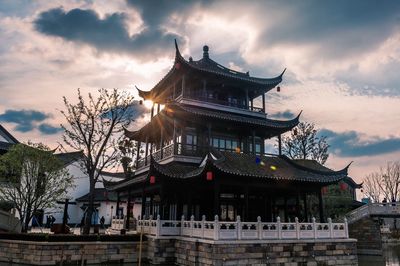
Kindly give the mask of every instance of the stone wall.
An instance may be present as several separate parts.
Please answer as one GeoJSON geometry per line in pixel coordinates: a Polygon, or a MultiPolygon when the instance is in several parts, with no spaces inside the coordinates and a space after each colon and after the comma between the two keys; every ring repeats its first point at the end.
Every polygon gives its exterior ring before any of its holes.
{"type": "Polygon", "coordinates": [[[148,237],[148,258],[151,263],[157,265],[192,265],[275,265],[286,266],[313,265],[317,266],[330,265],[358,265],[356,245],[356,240],[352,239],[332,240],[299,240],[252,241],[224,241],[202,240],[191,238],[165,238],[159,239],[148,237]]]}
{"type": "Polygon", "coordinates": [[[382,242],[379,222],[377,218],[365,217],[349,225],[349,237],[357,239],[357,249],[359,254],[376,255],[382,255],[382,242]]]}
{"type": "MultiPolygon", "coordinates": [[[[236,241],[224,241],[202,240],[191,238],[157,238],[149,236],[143,244],[142,253],[142,262],[148,262],[152,265],[259,265],[300,266],[351,265],[358,265],[355,239],[327,240],[281,240],[267,241],[263,240],[249,241],[244,240],[236,241]]],[[[139,242],[78,242],[74,243],[19,241],[21,240],[0,240],[0,261],[10,263],[21,263],[31,265],[60,265],[61,260],[65,264],[97,264],[109,262],[120,263],[120,262],[129,263],[138,262],[139,242]]]]}
{"type": "MultiPolygon", "coordinates": [[[[53,265],[60,264],[61,261],[68,264],[75,263],[98,264],[106,262],[137,262],[138,258],[139,242],[71,242],[67,243],[63,242],[41,242],[14,240],[0,240],[0,262],[18,263],[30,265],[53,265]]],[[[146,242],[142,250],[143,254],[146,254],[146,242]]]]}

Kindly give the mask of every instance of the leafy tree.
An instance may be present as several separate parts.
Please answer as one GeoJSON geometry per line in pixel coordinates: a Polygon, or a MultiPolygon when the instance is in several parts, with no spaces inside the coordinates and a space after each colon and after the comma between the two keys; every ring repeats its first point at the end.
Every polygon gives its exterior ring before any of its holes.
{"type": "Polygon", "coordinates": [[[76,151],[83,151],[84,157],[80,164],[81,170],[87,174],[89,178],[89,198],[87,214],[85,221],[84,234],[89,234],[91,219],[93,212],[95,184],[99,181],[100,174],[103,170],[117,165],[120,161],[119,144],[123,137],[123,128],[128,126],[132,120],[132,109],[133,97],[127,93],[119,91],[115,89],[111,91],[101,89],[96,100],[91,93],[86,101],[79,90],[78,91],[78,103],[70,103],[64,96],[64,103],[66,110],[61,112],[64,116],[66,120],[65,125],[61,125],[65,131],[63,137],[65,144],[76,151]]]}
{"type": "Polygon", "coordinates": [[[282,142],[282,152],[289,157],[293,159],[311,159],[323,164],[325,163],[329,156],[328,151],[329,146],[326,141],[326,136],[318,137],[317,132],[313,123],[302,122],[291,132],[290,136],[283,137],[282,142]]]}
{"type": "Polygon", "coordinates": [[[14,146],[4,155],[0,157],[0,179],[3,184],[0,185],[0,200],[12,203],[19,215],[22,225],[23,231],[26,232],[29,224],[33,216],[38,210],[53,207],[59,199],[66,195],[66,190],[72,186],[73,178],[68,173],[59,159],[55,157],[48,147],[42,144],[38,144],[28,143],[28,145],[22,144],[18,144],[14,146]]]}

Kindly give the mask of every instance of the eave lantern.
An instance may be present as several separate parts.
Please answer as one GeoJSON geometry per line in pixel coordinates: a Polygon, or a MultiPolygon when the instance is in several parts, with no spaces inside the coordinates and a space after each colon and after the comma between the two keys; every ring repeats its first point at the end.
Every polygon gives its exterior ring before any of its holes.
{"type": "Polygon", "coordinates": [[[153,175],[151,176],[150,177],[150,184],[155,184],[156,180],[155,176],[153,175]]]}
{"type": "Polygon", "coordinates": [[[344,191],[347,190],[348,187],[346,183],[342,182],[341,184],[340,182],[340,190],[344,191]]]}
{"type": "Polygon", "coordinates": [[[213,179],[213,172],[211,171],[207,171],[206,176],[206,180],[208,181],[212,181],[213,179]]]}

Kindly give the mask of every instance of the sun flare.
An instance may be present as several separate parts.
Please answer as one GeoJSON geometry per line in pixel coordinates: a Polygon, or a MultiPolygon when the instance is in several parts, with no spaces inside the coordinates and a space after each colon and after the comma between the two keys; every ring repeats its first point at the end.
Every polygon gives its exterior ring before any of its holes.
{"type": "Polygon", "coordinates": [[[144,105],[147,109],[151,109],[153,105],[153,101],[149,100],[145,100],[143,103],[144,105]]]}

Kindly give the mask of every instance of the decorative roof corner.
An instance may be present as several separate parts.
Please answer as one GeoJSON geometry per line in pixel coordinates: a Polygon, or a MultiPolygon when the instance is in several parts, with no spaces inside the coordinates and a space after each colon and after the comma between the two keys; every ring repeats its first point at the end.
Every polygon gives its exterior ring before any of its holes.
{"type": "Polygon", "coordinates": [[[281,78],[282,78],[287,69],[288,68],[284,68],[283,72],[278,76],[281,78]]]}

